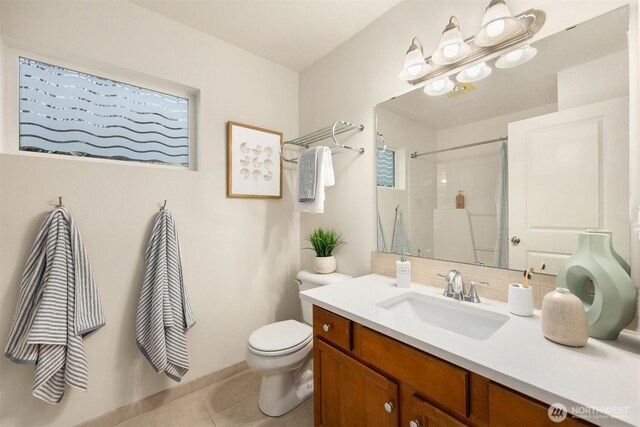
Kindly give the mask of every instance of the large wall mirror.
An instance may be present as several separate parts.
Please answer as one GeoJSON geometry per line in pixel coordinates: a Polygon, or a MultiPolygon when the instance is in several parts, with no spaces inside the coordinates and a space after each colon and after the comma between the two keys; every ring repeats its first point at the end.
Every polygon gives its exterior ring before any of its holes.
{"type": "Polygon", "coordinates": [[[599,228],[611,230],[616,251],[629,262],[630,254],[629,188],[629,65],[628,48],[629,8],[623,7],[536,42],[537,55],[530,61],[509,69],[496,68],[494,59],[486,63],[493,70],[487,78],[471,83],[457,84],[453,91],[441,96],[429,96],[420,88],[380,104],[376,107],[377,137],[378,250],[444,260],[521,270],[545,262],[549,273],[554,274],[577,247],[577,233],[585,229],[599,228]]]}

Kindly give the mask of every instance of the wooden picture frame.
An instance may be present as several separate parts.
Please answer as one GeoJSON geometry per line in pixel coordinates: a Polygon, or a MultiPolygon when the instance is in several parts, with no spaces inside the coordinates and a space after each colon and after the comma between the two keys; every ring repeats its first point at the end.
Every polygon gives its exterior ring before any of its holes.
{"type": "Polygon", "coordinates": [[[283,133],[236,122],[228,121],[227,126],[227,197],[236,198],[282,199],[282,161],[280,155],[280,149],[283,142],[283,133]]]}

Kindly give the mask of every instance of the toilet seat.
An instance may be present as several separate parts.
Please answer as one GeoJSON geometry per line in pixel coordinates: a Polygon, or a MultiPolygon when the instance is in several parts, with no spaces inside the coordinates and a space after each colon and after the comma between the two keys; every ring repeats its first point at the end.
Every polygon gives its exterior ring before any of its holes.
{"type": "Polygon", "coordinates": [[[251,334],[248,341],[248,348],[250,352],[257,355],[270,357],[281,356],[293,353],[307,345],[312,339],[312,329],[309,325],[293,320],[286,320],[267,325],[260,328],[251,334]]]}

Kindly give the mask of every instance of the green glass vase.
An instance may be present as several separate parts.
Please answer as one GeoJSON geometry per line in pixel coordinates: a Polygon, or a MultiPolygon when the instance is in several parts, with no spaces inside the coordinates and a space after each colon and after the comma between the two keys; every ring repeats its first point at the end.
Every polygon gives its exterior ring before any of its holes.
{"type": "Polygon", "coordinates": [[[579,232],[578,247],[574,255],[563,264],[558,273],[556,283],[558,288],[567,288],[581,300],[585,308],[589,329],[589,336],[598,339],[615,340],[619,334],[633,319],[635,312],[635,290],[630,277],[624,267],[615,256],[612,250],[611,233],[604,233],[600,230],[596,232],[579,232]],[[587,292],[589,280],[593,282],[595,293],[592,303],[587,292]]]}

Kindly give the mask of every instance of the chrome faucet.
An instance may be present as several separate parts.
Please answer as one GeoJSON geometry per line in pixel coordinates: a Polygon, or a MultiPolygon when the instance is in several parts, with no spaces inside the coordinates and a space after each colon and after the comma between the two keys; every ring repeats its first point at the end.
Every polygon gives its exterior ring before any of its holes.
{"type": "Polygon", "coordinates": [[[437,277],[446,280],[446,287],[443,296],[452,298],[457,300],[475,303],[480,303],[481,301],[476,291],[476,286],[483,286],[487,287],[490,283],[484,282],[470,281],[470,288],[468,292],[465,291],[464,281],[460,272],[456,270],[450,270],[446,276],[441,274],[436,274],[437,277]]]}
{"type": "Polygon", "coordinates": [[[457,300],[463,300],[465,296],[465,291],[464,284],[461,273],[455,269],[451,269],[446,276],[439,274],[435,275],[439,278],[443,278],[446,282],[446,286],[445,290],[443,294],[444,296],[453,298],[457,300]]]}

